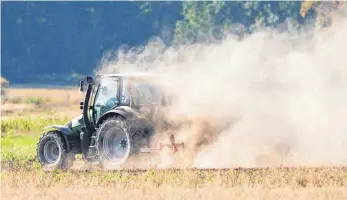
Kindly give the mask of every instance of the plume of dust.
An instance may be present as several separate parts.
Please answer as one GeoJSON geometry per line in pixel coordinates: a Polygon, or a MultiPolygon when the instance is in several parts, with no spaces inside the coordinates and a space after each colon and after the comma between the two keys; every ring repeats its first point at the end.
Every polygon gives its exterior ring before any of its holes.
{"type": "Polygon", "coordinates": [[[293,33],[284,32],[280,33],[275,30],[259,31],[241,40],[229,37],[219,43],[190,45],[175,47],[167,47],[159,40],[153,40],[147,46],[126,51],[118,51],[114,59],[106,59],[98,70],[107,73],[116,71],[126,72],[151,71],[161,75],[154,80],[156,85],[174,97],[171,106],[163,113],[170,122],[189,121],[186,125],[176,129],[177,139],[188,144],[188,148],[173,162],[191,167],[212,168],[247,167],[289,165],[308,165],[347,164],[347,21],[345,17],[340,23],[326,30],[316,30],[311,34],[299,32],[293,33]]]}

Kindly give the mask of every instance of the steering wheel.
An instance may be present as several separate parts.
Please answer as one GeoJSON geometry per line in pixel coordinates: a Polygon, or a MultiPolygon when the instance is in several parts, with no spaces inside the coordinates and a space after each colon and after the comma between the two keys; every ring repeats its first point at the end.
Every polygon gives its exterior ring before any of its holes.
{"type": "Polygon", "coordinates": [[[118,101],[116,97],[111,97],[113,98],[108,99],[105,104],[105,106],[113,107],[115,105],[117,105],[115,104],[119,102],[118,101]]]}

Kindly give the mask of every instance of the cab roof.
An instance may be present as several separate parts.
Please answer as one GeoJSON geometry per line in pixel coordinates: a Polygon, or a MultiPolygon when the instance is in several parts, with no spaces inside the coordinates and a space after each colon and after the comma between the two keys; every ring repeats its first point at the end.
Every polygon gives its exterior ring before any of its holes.
{"type": "Polygon", "coordinates": [[[122,74],[98,74],[97,76],[101,78],[112,77],[146,77],[156,75],[153,73],[126,73],[122,74]]]}

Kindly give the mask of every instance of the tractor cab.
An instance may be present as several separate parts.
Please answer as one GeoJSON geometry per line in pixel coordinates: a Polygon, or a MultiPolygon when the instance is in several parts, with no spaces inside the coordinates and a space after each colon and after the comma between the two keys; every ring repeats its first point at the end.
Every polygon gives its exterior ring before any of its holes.
{"type": "Polygon", "coordinates": [[[97,126],[104,114],[118,107],[127,107],[140,113],[145,111],[149,112],[156,109],[160,106],[163,106],[164,100],[163,94],[151,83],[151,79],[155,75],[151,74],[109,74],[107,75],[98,75],[96,82],[90,77],[87,78],[86,90],[83,80],[80,85],[80,90],[86,92],[84,102],[81,102],[81,106],[80,108],[85,110],[83,113],[87,120],[87,125],[91,123],[97,126]],[[84,109],[84,105],[87,105],[84,109]]]}

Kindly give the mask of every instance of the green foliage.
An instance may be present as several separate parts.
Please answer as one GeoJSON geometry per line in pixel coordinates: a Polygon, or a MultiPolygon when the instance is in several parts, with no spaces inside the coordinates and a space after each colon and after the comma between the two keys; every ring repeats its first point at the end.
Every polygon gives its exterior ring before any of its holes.
{"type": "Polygon", "coordinates": [[[15,104],[19,104],[23,102],[23,98],[21,97],[14,97],[10,99],[8,99],[9,103],[15,104]]]}
{"type": "Polygon", "coordinates": [[[40,106],[44,105],[44,104],[49,102],[50,100],[49,98],[37,97],[29,97],[24,99],[23,97],[19,96],[15,96],[11,98],[5,98],[4,101],[5,102],[12,104],[19,104],[23,103],[28,104],[32,104],[36,106],[40,106]]]}
{"type": "Polygon", "coordinates": [[[23,97],[19,96],[13,96],[15,97],[5,99],[7,100],[5,101],[12,104],[19,104],[23,103],[37,105],[35,106],[40,106],[44,105],[44,104],[49,102],[50,100],[49,98],[37,97],[29,97],[24,99],[23,97]]]}
{"type": "Polygon", "coordinates": [[[327,27],[332,24],[333,20],[333,15],[339,11],[345,8],[346,2],[344,1],[331,1],[327,2],[317,1],[306,1],[306,0],[302,2],[300,13],[305,18],[307,14],[311,12],[315,14],[316,16],[316,26],[319,27],[327,27]]]}
{"type": "Polygon", "coordinates": [[[44,127],[54,124],[64,124],[69,120],[67,117],[63,117],[51,115],[52,116],[48,115],[47,116],[35,117],[20,117],[12,119],[4,120],[1,123],[1,132],[2,136],[9,135],[16,135],[16,133],[24,132],[37,131],[42,131],[44,127]]]}
{"type": "Polygon", "coordinates": [[[219,32],[214,29],[216,24],[214,18],[214,16],[218,14],[224,6],[225,2],[183,2],[182,14],[184,18],[182,21],[178,21],[176,24],[174,43],[188,43],[192,42],[205,41],[212,37],[213,37],[219,32]]]}
{"type": "Polygon", "coordinates": [[[0,83],[1,87],[7,87],[9,85],[9,81],[5,78],[1,76],[0,79],[0,83]]]}
{"type": "Polygon", "coordinates": [[[26,99],[25,103],[29,104],[33,104],[37,106],[40,106],[50,101],[48,98],[38,97],[31,97],[26,99]]]}
{"type": "Polygon", "coordinates": [[[2,153],[1,157],[2,159],[2,163],[5,163],[11,168],[25,167],[29,164],[31,164],[35,161],[36,153],[36,144],[38,141],[39,135],[20,135],[18,136],[11,136],[3,137],[1,140],[1,151],[2,153]]]}
{"type": "Polygon", "coordinates": [[[240,25],[245,28],[240,33],[248,33],[264,27],[274,27],[288,19],[293,20],[300,24],[303,18],[300,15],[300,8],[301,2],[284,2],[262,1],[245,1],[223,2],[183,2],[182,10],[183,20],[179,20],[176,24],[175,35],[175,43],[191,43],[209,40],[222,39],[223,37],[228,31],[237,32],[232,25],[240,25]]]}
{"type": "Polygon", "coordinates": [[[152,12],[152,7],[150,3],[151,2],[143,2],[139,7],[144,14],[148,14],[148,13],[152,12]]]}
{"type": "Polygon", "coordinates": [[[56,116],[53,114],[48,114],[47,116],[37,117],[19,117],[14,119],[2,120],[1,123],[1,160],[2,166],[13,168],[34,167],[40,167],[36,159],[36,145],[40,136],[45,132],[44,127],[54,124],[64,124],[68,121],[67,117],[56,116]]]}
{"type": "MultiPolygon", "coordinates": [[[[2,74],[13,83],[44,83],[65,85],[79,83],[76,74],[91,75],[105,52],[116,50],[122,46],[140,46],[153,36],[161,36],[162,29],[172,30],[176,22],[180,17],[181,2],[140,2],[128,1],[118,2],[112,1],[96,2],[11,2],[7,1],[1,4],[2,14],[2,24],[7,27],[2,32],[2,46],[4,50],[2,56],[2,74]]],[[[166,40],[171,40],[169,35],[166,40]]]]}
{"type": "Polygon", "coordinates": [[[289,19],[299,27],[305,20],[314,18],[318,25],[329,25],[331,20],[330,11],[328,15],[316,10],[322,6],[323,10],[334,11],[346,3],[341,1],[326,2],[296,1],[190,1],[174,2],[170,1],[156,2],[132,2],[6,2],[2,3],[3,19],[2,23],[6,26],[2,34],[4,51],[2,59],[3,73],[12,83],[23,82],[49,83],[56,84],[74,84],[84,75],[93,73],[104,53],[109,51],[116,50],[124,46],[130,47],[143,45],[154,36],[164,38],[166,44],[172,44],[208,42],[223,39],[227,33],[233,32],[241,36],[258,30],[264,27],[276,27],[289,19]]]}

